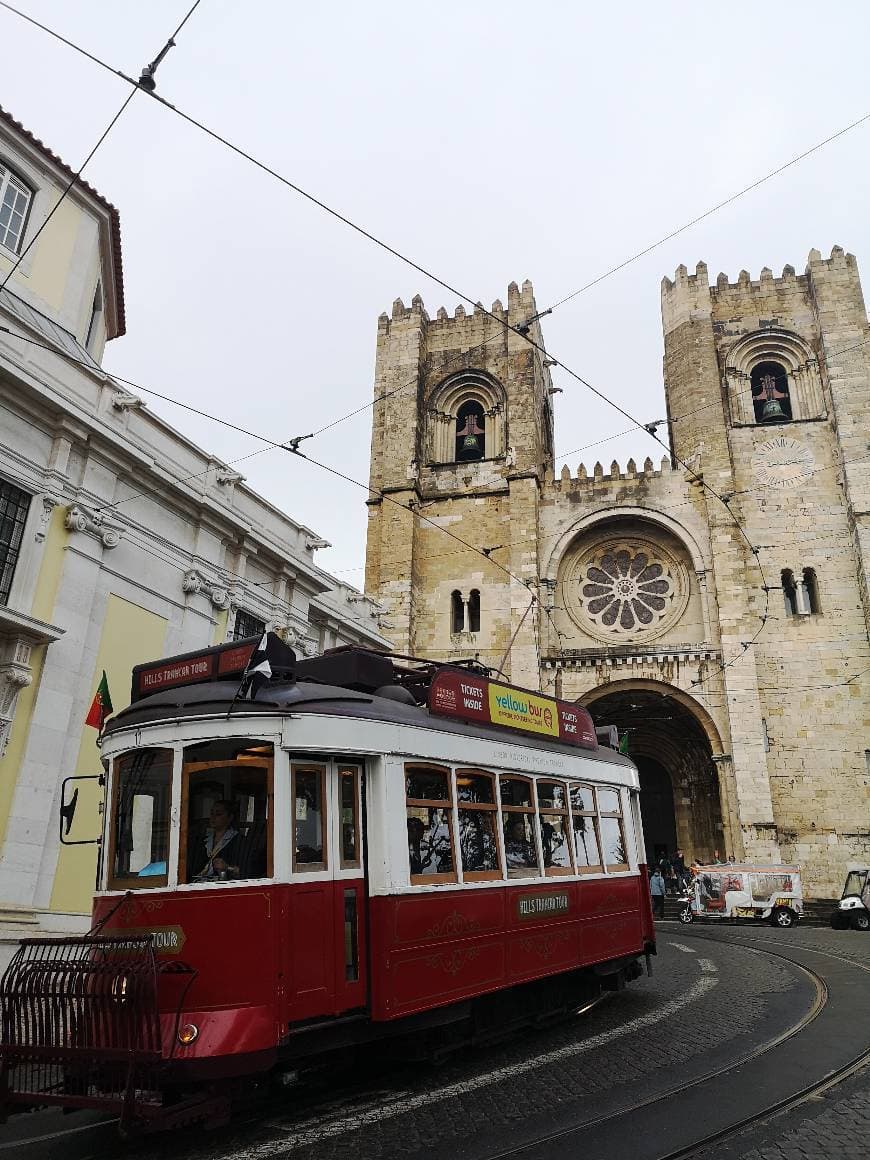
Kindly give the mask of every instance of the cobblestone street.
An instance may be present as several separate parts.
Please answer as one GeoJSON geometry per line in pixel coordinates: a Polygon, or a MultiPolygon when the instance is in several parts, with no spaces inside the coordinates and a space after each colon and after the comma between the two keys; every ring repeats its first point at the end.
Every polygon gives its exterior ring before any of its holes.
{"type": "MultiPolygon", "coordinates": [[[[461,1160],[488,1160],[507,1155],[554,1158],[574,1155],[631,1158],[668,1156],[687,1129],[693,1141],[732,1125],[768,1104],[761,1090],[770,1081],[776,1097],[789,1096],[813,1080],[813,1031],[842,1042],[842,1054],[851,1059],[867,1048],[867,1025],[856,1024],[858,997],[870,998],[870,939],[860,933],[807,928],[782,933],[762,926],[741,928],[684,927],[661,923],[655,973],[550,1029],[527,1032],[497,1047],[464,1051],[445,1065],[393,1064],[362,1054],[348,1067],[271,1099],[266,1107],[219,1130],[173,1133],[173,1156],[183,1160],[341,1160],[414,1158],[447,1153],[461,1160]],[[819,996],[815,972],[830,990],[823,1011],[785,1043],[776,1042],[812,1015],[819,996]],[[696,1101],[687,1118],[686,1099],[696,1101]]],[[[870,1106],[870,1072],[866,1069],[783,1113],[758,1121],[696,1153],[719,1160],[786,1160],[836,1156],[852,1160],[866,1157],[870,1106]]],[[[167,1140],[156,1138],[128,1148],[105,1129],[97,1148],[86,1131],[19,1154],[70,1160],[92,1155],[164,1160],[167,1140]]],[[[14,1120],[0,1137],[0,1155],[19,1155],[9,1133],[17,1131],[14,1120]]]]}

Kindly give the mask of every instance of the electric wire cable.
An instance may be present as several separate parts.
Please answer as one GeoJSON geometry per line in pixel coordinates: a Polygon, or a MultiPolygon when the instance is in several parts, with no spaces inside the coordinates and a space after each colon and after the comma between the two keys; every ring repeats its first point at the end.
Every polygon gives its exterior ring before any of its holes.
{"type": "MultiPolygon", "coordinates": [[[[132,388],[157,397],[172,404],[241,433],[245,434],[266,444],[266,450],[276,448],[283,450],[294,450],[286,443],[281,443],[259,433],[250,430],[214,414],[205,412],[188,404],[182,402],[174,397],[145,386],[133,380],[117,375],[106,376],[110,380],[114,380],[132,388]]],[[[74,364],[82,366],[89,370],[94,370],[88,364],[75,358],[56,346],[40,341],[18,333],[4,326],[0,326],[0,331],[59,356],[74,364]]],[[[101,511],[107,511],[140,496],[161,494],[164,489],[156,488],[146,492],[137,492],[130,496],[126,496],[110,505],[105,506],[101,511]]],[[[806,477],[825,471],[843,468],[843,463],[835,463],[822,466],[808,473],[806,477]]],[[[480,552],[489,560],[491,552],[498,549],[494,548],[486,550],[473,548],[460,538],[454,536],[463,546],[465,550],[471,549],[480,552]]],[[[173,482],[180,483],[199,478],[215,468],[211,466],[204,472],[183,478],[173,482]]],[[[762,489],[763,488],[744,489],[733,494],[732,498],[762,489]]],[[[232,461],[230,463],[238,463],[260,452],[256,451],[232,461]]],[[[694,506],[692,501],[685,501],[677,505],[672,505],[672,508],[688,506],[694,506]]],[[[862,461],[870,457],[862,457],[849,461],[853,464],[862,461]]],[[[369,487],[359,481],[353,480],[354,485],[361,487],[369,487]]],[[[378,495],[377,489],[368,488],[378,495]]],[[[311,458],[300,452],[303,458],[311,458]]],[[[512,544],[528,541],[516,541],[512,544]]],[[[695,474],[690,467],[688,470],[695,474]]],[[[604,479],[610,478],[605,474],[604,479]]],[[[567,582],[562,580],[562,584],[567,582]]],[[[597,444],[589,444],[593,446],[597,444]]]]}
{"type": "Polygon", "coordinates": [[[550,314],[560,307],[693,227],[812,155],[870,120],[870,112],[866,114],[820,141],[718,203],[671,232],[600,274],[587,283],[558,300],[541,313],[538,317],[550,314]]]}
{"type": "MultiPolygon", "coordinates": [[[[70,192],[79,181],[84,170],[100,148],[117,122],[126,110],[139,89],[138,84],[130,92],[77,170],[66,184],[48,214],[20,253],[0,284],[0,292],[4,289],[25,258],[44,231],[70,192]]],[[[157,57],[157,64],[169,47],[174,46],[175,38],[202,1],[196,0],[170,38],[162,53],[157,57]]],[[[30,20],[26,15],[8,5],[3,5],[25,19],[30,20]]]]}
{"type": "MultiPolygon", "coordinates": [[[[452,285],[346,216],[310,193],[270,166],[195,118],[151,91],[144,89],[153,98],[186,121],[289,188],[325,212],[379,247],[495,321],[506,329],[515,333],[550,361],[550,365],[556,365],[597,397],[623,415],[638,428],[646,431],[679,463],[688,471],[693,470],[685,463],[653,432],[648,431],[648,427],[565,363],[549,354],[541,343],[530,335],[528,323],[521,328],[514,326],[485,308],[481,303],[464,294],[452,285]]],[[[696,476],[700,486],[723,504],[742,538],[746,541],[761,576],[762,588],[765,593],[765,612],[759,614],[761,624],[751,640],[743,643],[744,652],[757,640],[768,619],[769,592],[764,572],[758,557],[758,553],[742,524],[716,490],[700,476],[696,476]]],[[[870,113],[845,127],[754,184],[702,215],[699,220],[758,185],[856,127],[870,118],[870,113]]],[[[3,0],[0,3],[4,7],[94,60],[93,56],[16,9],[3,0]]],[[[119,70],[114,70],[104,62],[97,62],[134,86],[138,83],[119,70]]],[[[360,486],[365,486],[339,473],[316,460],[309,461],[360,486]]],[[[296,445],[283,448],[298,453],[298,441],[306,436],[290,440],[296,445]]],[[[722,666],[720,671],[724,671],[739,659],[739,654],[722,666]]],[[[559,305],[581,292],[577,291],[560,301],[559,305]]],[[[533,321],[551,311],[547,310],[535,315],[533,321]]]]}
{"type": "Polygon", "coordinates": [[[78,169],[68,181],[59,196],[41,224],[33,234],[27,244],[17,256],[14,262],[0,284],[0,292],[4,289],[36,242],[42,234],[69,193],[78,182],[84,169],[96,153],[131,102],[136,94],[135,88],[128,95],[78,169]]]}

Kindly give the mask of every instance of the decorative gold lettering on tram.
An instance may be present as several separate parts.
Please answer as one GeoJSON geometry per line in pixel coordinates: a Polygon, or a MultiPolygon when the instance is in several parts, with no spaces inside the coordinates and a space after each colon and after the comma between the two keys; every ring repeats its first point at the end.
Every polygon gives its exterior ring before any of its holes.
{"type": "Polygon", "coordinates": [[[520,896],[517,900],[517,915],[520,920],[566,913],[570,910],[570,899],[567,891],[542,895],[530,895],[520,896]]]}

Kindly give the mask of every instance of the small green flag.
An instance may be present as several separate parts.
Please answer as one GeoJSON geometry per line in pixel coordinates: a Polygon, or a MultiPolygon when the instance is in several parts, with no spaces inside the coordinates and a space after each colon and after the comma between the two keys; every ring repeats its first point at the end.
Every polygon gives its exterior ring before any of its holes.
{"type": "Polygon", "coordinates": [[[618,751],[621,754],[627,754],[628,750],[629,731],[627,729],[621,739],[619,744],[618,751]]]}
{"type": "Polygon", "coordinates": [[[101,680],[86,718],[86,725],[96,728],[101,734],[105,720],[113,710],[112,702],[109,690],[106,672],[103,670],[101,680]]]}

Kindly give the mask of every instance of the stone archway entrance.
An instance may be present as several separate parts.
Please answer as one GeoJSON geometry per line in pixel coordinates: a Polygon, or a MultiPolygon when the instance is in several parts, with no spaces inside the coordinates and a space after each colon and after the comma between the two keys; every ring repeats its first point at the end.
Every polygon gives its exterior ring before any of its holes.
{"type": "Polygon", "coordinates": [[[690,698],[677,689],[654,681],[615,681],[591,691],[581,699],[597,726],[617,725],[621,736],[628,732],[628,754],[638,767],[642,792],[641,803],[648,862],[658,856],[663,845],[671,854],[677,846],[682,848],[686,861],[711,859],[717,849],[723,860],[730,852],[726,797],[720,790],[718,767],[712,756],[721,749],[713,722],[692,709],[690,698]]]}

